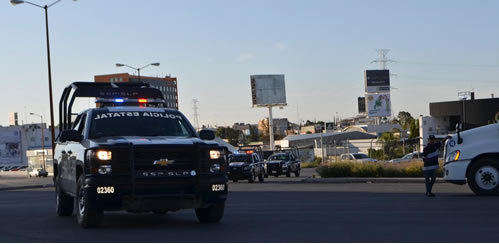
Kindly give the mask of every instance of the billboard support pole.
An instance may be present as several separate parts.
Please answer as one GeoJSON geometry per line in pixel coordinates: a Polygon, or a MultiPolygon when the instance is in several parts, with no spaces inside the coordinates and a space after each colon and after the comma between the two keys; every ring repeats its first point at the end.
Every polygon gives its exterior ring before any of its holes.
{"type": "Polygon", "coordinates": [[[269,142],[270,150],[274,151],[274,140],[273,123],[272,108],[271,104],[269,107],[268,105],[269,113],[269,142]]]}

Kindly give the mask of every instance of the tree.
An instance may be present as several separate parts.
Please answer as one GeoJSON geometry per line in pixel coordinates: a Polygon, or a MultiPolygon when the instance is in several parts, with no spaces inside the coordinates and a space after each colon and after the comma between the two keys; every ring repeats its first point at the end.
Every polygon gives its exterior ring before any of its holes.
{"type": "Polygon", "coordinates": [[[249,127],[250,133],[249,138],[248,138],[250,142],[255,142],[260,140],[260,138],[258,134],[258,128],[255,127],[250,125],[249,127]]]}
{"type": "Polygon", "coordinates": [[[217,128],[215,135],[223,139],[227,139],[229,144],[233,145],[234,146],[238,146],[238,143],[239,137],[241,133],[240,131],[233,129],[229,127],[218,127],[220,128],[217,128]]]}

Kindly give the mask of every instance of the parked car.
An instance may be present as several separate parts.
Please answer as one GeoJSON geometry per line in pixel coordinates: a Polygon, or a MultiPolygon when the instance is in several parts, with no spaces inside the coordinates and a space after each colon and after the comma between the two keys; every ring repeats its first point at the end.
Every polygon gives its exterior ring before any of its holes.
{"type": "Polygon", "coordinates": [[[267,174],[277,177],[280,175],[286,175],[286,177],[290,177],[293,172],[297,178],[298,176],[299,178],[301,169],[300,161],[293,153],[289,152],[278,152],[273,154],[268,158],[267,163],[267,174]]]}
{"type": "Polygon", "coordinates": [[[348,161],[365,162],[375,162],[378,160],[370,158],[368,155],[361,153],[345,153],[347,154],[342,154],[340,155],[340,159],[343,161],[348,161]]]}
{"type": "Polygon", "coordinates": [[[416,160],[422,160],[423,156],[421,152],[412,152],[405,155],[401,158],[399,158],[393,159],[388,162],[392,163],[401,163],[416,160]]]}

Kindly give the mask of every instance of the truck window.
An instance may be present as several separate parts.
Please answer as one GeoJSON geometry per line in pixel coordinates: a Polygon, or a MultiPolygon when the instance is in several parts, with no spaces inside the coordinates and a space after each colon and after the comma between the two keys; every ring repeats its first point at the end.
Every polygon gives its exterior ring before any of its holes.
{"type": "Polygon", "coordinates": [[[95,111],[92,115],[89,138],[92,139],[104,137],[127,136],[139,136],[143,137],[148,136],[188,137],[196,137],[194,133],[190,128],[188,123],[185,118],[178,113],[173,111],[169,112],[132,111],[111,112],[102,111],[95,111]]]}

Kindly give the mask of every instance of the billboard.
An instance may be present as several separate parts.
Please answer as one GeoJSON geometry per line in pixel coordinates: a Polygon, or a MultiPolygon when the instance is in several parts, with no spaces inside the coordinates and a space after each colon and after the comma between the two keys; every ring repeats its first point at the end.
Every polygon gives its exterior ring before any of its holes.
{"type": "Polygon", "coordinates": [[[389,70],[366,70],[365,73],[365,86],[366,92],[370,93],[385,92],[389,92],[390,90],[390,77],[389,70]]]}
{"type": "Polygon", "coordinates": [[[384,94],[366,94],[367,112],[368,117],[386,117],[391,116],[391,105],[390,94],[386,93],[384,94]]]}
{"type": "Polygon", "coordinates": [[[366,106],[365,97],[358,97],[358,112],[359,114],[366,113],[366,106]]]}
{"type": "Polygon", "coordinates": [[[22,162],[21,138],[21,133],[20,129],[15,131],[3,131],[0,135],[0,165],[13,165],[11,164],[20,165],[22,162]]]}
{"type": "Polygon", "coordinates": [[[249,77],[251,81],[252,105],[255,106],[280,105],[286,105],[286,101],[285,82],[284,75],[253,75],[249,77]]]}

